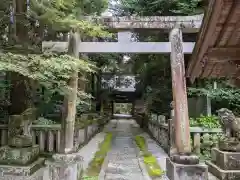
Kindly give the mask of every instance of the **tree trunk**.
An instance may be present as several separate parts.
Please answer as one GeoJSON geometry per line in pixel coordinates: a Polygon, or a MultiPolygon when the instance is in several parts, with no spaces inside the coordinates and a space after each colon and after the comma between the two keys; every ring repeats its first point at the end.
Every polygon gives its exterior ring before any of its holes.
{"type": "MultiPolygon", "coordinates": [[[[28,91],[29,87],[30,87],[28,79],[18,73],[11,72],[9,76],[11,81],[10,95],[10,99],[11,105],[9,108],[9,113],[10,115],[15,114],[19,114],[21,113],[32,105],[31,100],[31,92],[28,91]]],[[[15,4],[12,6],[17,8],[15,10],[14,8],[15,14],[14,25],[12,26],[16,27],[16,34],[11,34],[17,42],[18,42],[22,43],[20,44],[27,43],[28,39],[28,30],[27,30],[25,25],[27,20],[25,14],[27,10],[27,5],[25,0],[15,0],[13,4],[15,4]]]]}
{"type": "MultiPolygon", "coordinates": [[[[71,92],[66,95],[64,99],[64,107],[62,123],[61,142],[61,153],[71,153],[74,149],[74,143],[73,145],[74,137],[74,131],[76,112],[77,99],[78,83],[78,72],[77,70],[73,72],[69,81],[69,88],[71,88],[71,92]]],[[[78,46],[78,42],[80,38],[78,33],[72,31],[70,34],[68,52],[73,57],[77,58],[79,57],[78,46]]]]}

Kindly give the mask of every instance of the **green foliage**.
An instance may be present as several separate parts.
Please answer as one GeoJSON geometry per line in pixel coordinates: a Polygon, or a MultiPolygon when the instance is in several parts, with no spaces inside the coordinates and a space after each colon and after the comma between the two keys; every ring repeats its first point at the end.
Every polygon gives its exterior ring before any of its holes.
{"type": "MultiPolygon", "coordinates": [[[[52,1],[44,0],[31,0],[27,9],[26,1],[8,1],[4,0],[0,2],[0,13],[1,17],[0,24],[1,28],[0,33],[0,46],[1,50],[0,57],[0,72],[16,72],[24,76],[24,78],[27,77],[25,82],[28,84],[34,83],[34,86],[39,84],[45,88],[44,100],[39,100],[36,104],[39,108],[39,113],[44,116],[51,111],[55,111],[56,107],[57,106],[62,103],[62,98],[51,100],[52,96],[56,94],[65,95],[72,92],[68,85],[69,78],[73,71],[77,70],[79,74],[92,73],[96,70],[93,64],[86,60],[81,60],[73,58],[67,55],[46,54],[42,54],[41,42],[46,39],[57,40],[71,30],[71,29],[78,30],[83,38],[91,36],[98,37],[111,36],[108,32],[103,30],[103,26],[87,19],[83,19],[83,16],[90,15],[98,15],[107,8],[107,0],[85,0],[81,1],[77,0],[56,0],[52,1]],[[14,9],[9,8],[16,3],[18,7],[14,9]],[[16,9],[17,10],[22,12],[15,13],[16,9]],[[11,18],[11,24],[9,21],[11,18]]],[[[80,90],[78,92],[78,103],[85,104],[92,96],[80,90]]],[[[41,99],[42,95],[37,93],[37,98],[41,99]]]]}
{"type": "MultiPolygon", "coordinates": [[[[135,74],[139,74],[140,82],[137,86],[137,91],[143,92],[143,97],[147,102],[148,110],[166,115],[168,115],[170,110],[169,104],[172,100],[172,92],[171,73],[169,56],[163,55],[157,55],[142,54],[138,55],[132,55],[131,58],[134,63],[133,70],[135,74]]],[[[201,0],[139,0],[120,0],[120,4],[113,8],[118,9],[116,14],[125,15],[154,16],[162,16],[183,15],[187,15],[198,14],[203,12],[203,4],[201,0]]],[[[150,41],[155,42],[166,41],[168,38],[163,35],[145,31],[137,33],[137,39],[140,41],[150,41]]]]}
{"type": "Polygon", "coordinates": [[[168,113],[169,109],[169,105],[172,99],[172,90],[170,62],[168,58],[164,56],[160,55],[138,55],[140,56],[135,56],[136,60],[135,59],[134,70],[139,76],[140,80],[140,84],[137,85],[137,91],[141,91],[144,90],[144,97],[147,102],[148,102],[148,109],[153,112],[160,112],[161,114],[168,113]]]}
{"type": "MultiPolygon", "coordinates": [[[[41,54],[40,55],[36,54],[31,54],[27,55],[7,53],[0,53],[0,71],[5,71],[16,72],[22,74],[22,75],[40,83],[42,85],[47,89],[52,91],[52,93],[57,92],[63,94],[71,93],[71,90],[68,85],[68,81],[70,77],[72,72],[76,70],[82,73],[87,72],[93,72],[94,65],[80,59],[74,58],[68,55],[41,54]]],[[[86,97],[87,95],[83,92],[79,91],[78,93],[79,97],[86,97]]]]}
{"type": "MultiPolygon", "coordinates": [[[[203,160],[210,159],[211,157],[211,149],[217,146],[217,144],[222,135],[221,133],[205,133],[201,136],[200,153],[200,158],[203,160]]],[[[200,117],[196,118],[190,118],[190,126],[193,127],[200,127],[204,129],[205,128],[210,130],[214,128],[221,128],[220,122],[217,116],[205,116],[201,115],[200,117]]],[[[193,138],[195,137],[191,137],[191,143],[193,147],[193,138]]],[[[194,149],[193,150],[194,152],[194,149]]]]}
{"type": "Polygon", "coordinates": [[[49,125],[56,124],[56,122],[49,119],[47,119],[43,117],[39,117],[37,120],[33,121],[33,124],[40,125],[49,125]]]}
{"type": "MultiPolygon", "coordinates": [[[[32,0],[30,4],[30,9],[28,12],[30,16],[34,19],[39,21],[40,24],[42,24],[46,25],[53,30],[58,31],[69,31],[69,29],[77,29],[81,31],[90,36],[95,36],[93,37],[102,36],[110,36],[107,32],[102,30],[103,27],[99,24],[89,23],[89,21],[82,19],[79,15],[79,10],[82,10],[83,13],[87,5],[89,7],[93,2],[85,1],[81,2],[76,0],[64,0],[66,1],[60,0],[51,1],[45,0],[32,0]]],[[[93,13],[88,8],[87,13],[93,13]]],[[[100,3],[102,2],[106,2],[104,1],[100,1],[100,3]]],[[[94,2],[97,3],[97,1],[94,2]]]]}
{"type": "Polygon", "coordinates": [[[190,118],[190,126],[192,127],[196,127],[211,128],[209,129],[214,128],[220,128],[221,126],[219,120],[217,116],[205,116],[201,115],[200,117],[196,118],[190,118]]]}
{"type": "Polygon", "coordinates": [[[201,138],[201,142],[202,142],[200,147],[201,153],[200,158],[205,159],[205,160],[208,159],[208,160],[211,159],[211,149],[215,147],[217,147],[218,142],[221,137],[221,134],[204,134],[201,138]]]}
{"type": "Polygon", "coordinates": [[[77,7],[80,7],[76,9],[76,13],[78,14],[87,15],[101,15],[101,13],[105,11],[108,7],[108,0],[83,0],[79,1],[79,0],[77,2],[77,7]]]}
{"type": "Polygon", "coordinates": [[[120,5],[116,8],[120,11],[117,12],[120,14],[125,14],[129,15],[134,14],[138,14],[144,16],[149,16],[156,15],[154,16],[163,15],[188,15],[202,13],[203,11],[203,7],[202,0],[170,0],[172,1],[166,0],[120,0],[120,5]]]}
{"type": "Polygon", "coordinates": [[[238,88],[232,87],[227,84],[227,80],[225,79],[218,81],[218,88],[214,89],[213,88],[209,81],[205,80],[205,84],[201,87],[189,87],[188,90],[188,95],[191,96],[207,96],[210,98],[211,98],[213,109],[213,111],[224,107],[232,110],[237,114],[239,114],[240,102],[240,91],[238,88]]]}
{"type": "MultiPolygon", "coordinates": [[[[201,160],[209,160],[213,157],[211,157],[211,152],[212,148],[213,148],[217,147],[219,140],[222,139],[223,136],[222,133],[204,133],[201,137],[200,152],[201,153],[197,155],[199,155],[201,160]]],[[[193,148],[193,137],[191,137],[191,142],[193,148]]],[[[195,149],[192,150],[195,151],[195,149]]]]}

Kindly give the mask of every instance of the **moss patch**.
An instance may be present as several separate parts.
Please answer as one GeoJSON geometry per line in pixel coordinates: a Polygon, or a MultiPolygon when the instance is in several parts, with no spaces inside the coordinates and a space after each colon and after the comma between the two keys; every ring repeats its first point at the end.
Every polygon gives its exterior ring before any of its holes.
{"type": "Polygon", "coordinates": [[[146,143],[144,137],[140,136],[136,136],[135,139],[135,141],[143,155],[144,164],[145,164],[147,170],[150,177],[158,177],[162,175],[163,175],[164,172],[159,165],[155,156],[154,156],[147,150],[146,143]]]}
{"type": "Polygon", "coordinates": [[[95,176],[88,177],[90,176],[86,176],[81,179],[86,180],[98,180],[98,176],[93,177],[95,176]]]}
{"type": "Polygon", "coordinates": [[[95,153],[94,157],[90,163],[85,174],[86,176],[83,177],[83,179],[88,179],[90,180],[92,177],[92,179],[97,178],[101,170],[101,167],[107,154],[107,153],[111,147],[112,135],[113,134],[109,133],[105,136],[105,138],[103,142],[99,144],[99,150],[95,153]]]}

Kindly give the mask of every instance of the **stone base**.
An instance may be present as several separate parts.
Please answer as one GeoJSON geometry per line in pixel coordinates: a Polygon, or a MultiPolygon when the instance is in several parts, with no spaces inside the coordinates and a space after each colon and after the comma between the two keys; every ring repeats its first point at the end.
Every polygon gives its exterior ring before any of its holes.
{"type": "Polygon", "coordinates": [[[206,163],[208,166],[209,172],[210,172],[220,180],[239,180],[240,178],[240,170],[223,170],[217,166],[213,163],[209,161],[206,162],[206,163]]]}
{"type": "Polygon", "coordinates": [[[27,166],[21,166],[5,165],[0,165],[0,172],[1,176],[23,176],[25,177],[30,176],[40,169],[42,167],[43,167],[45,159],[44,158],[40,158],[38,159],[29,165],[27,166]]]}
{"type": "Polygon", "coordinates": [[[174,163],[170,158],[167,158],[166,161],[166,169],[167,169],[166,173],[169,180],[208,180],[208,170],[207,166],[203,164],[199,164],[187,165],[174,163]]]}
{"type": "Polygon", "coordinates": [[[42,168],[40,169],[30,176],[18,176],[8,175],[0,176],[0,180],[50,180],[45,178],[47,177],[44,176],[44,170],[46,169],[42,168]]]}
{"type": "Polygon", "coordinates": [[[9,146],[19,148],[25,147],[29,147],[32,146],[32,138],[33,137],[24,135],[20,135],[15,137],[9,138],[8,143],[9,146]]]}
{"type": "Polygon", "coordinates": [[[239,170],[240,168],[240,152],[232,152],[222,151],[216,148],[213,148],[212,151],[212,158],[211,160],[215,165],[224,170],[239,170]]]}
{"type": "Polygon", "coordinates": [[[194,165],[199,164],[199,158],[198,156],[189,154],[190,155],[178,154],[174,154],[170,157],[171,161],[172,161],[178,164],[189,165],[194,165]]]}
{"type": "Polygon", "coordinates": [[[11,165],[24,165],[22,166],[28,165],[35,161],[38,158],[40,150],[38,145],[34,145],[34,146],[22,148],[15,148],[7,146],[4,146],[0,148],[0,164],[11,165]]]}
{"type": "Polygon", "coordinates": [[[46,162],[46,163],[48,167],[48,172],[50,179],[51,180],[79,180],[82,174],[82,163],[83,159],[82,158],[79,154],[75,153],[76,154],[55,154],[52,159],[52,160],[46,162]]]}
{"type": "Polygon", "coordinates": [[[227,139],[223,140],[220,140],[218,143],[219,149],[224,151],[235,152],[240,152],[240,142],[238,140],[234,139],[230,140],[232,139],[227,139]]]}

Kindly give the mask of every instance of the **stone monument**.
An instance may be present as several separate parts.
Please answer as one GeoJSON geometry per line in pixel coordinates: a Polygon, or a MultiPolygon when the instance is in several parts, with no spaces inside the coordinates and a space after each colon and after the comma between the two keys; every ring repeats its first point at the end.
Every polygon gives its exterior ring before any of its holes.
{"type": "Polygon", "coordinates": [[[211,161],[208,161],[207,164],[209,167],[209,171],[214,175],[221,180],[239,180],[240,178],[240,118],[236,118],[233,113],[233,112],[225,108],[221,108],[223,109],[217,110],[218,114],[224,135],[219,141],[218,146],[219,144],[218,148],[213,148],[212,151],[212,157],[211,161]]]}
{"type": "Polygon", "coordinates": [[[0,171],[3,177],[7,175],[22,177],[29,177],[42,167],[44,160],[43,158],[39,158],[39,154],[40,150],[38,145],[32,145],[32,139],[31,132],[30,132],[32,121],[36,119],[35,116],[36,109],[30,108],[19,115],[14,115],[10,116],[8,124],[8,145],[4,146],[0,148],[0,171]]]}

